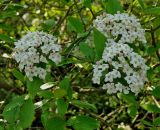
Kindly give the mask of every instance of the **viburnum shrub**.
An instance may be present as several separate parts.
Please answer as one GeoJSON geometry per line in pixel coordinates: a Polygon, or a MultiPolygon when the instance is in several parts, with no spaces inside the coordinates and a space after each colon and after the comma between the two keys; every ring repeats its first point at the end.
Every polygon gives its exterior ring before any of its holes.
{"type": "Polygon", "coordinates": [[[15,43],[15,47],[14,51],[13,56],[15,59],[19,64],[19,68],[21,71],[24,70],[27,77],[32,81],[33,79],[33,77],[39,77],[39,78],[44,80],[46,76],[47,72],[51,71],[48,69],[47,64],[49,61],[50,60],[57,64],[60,62],[61,62],[61,57],[60,53],[61,51],[61,47],[58,43],[57,45],[57,38],[51,35],[44,32],[41,32],[37,31],[35,32],[29,32],[20,40],[16,42],[15,43]],[[43,67],[41,67],[41,64],[44,64],[43,67]]]}
{"type": "Polygon", "coordinates": [[[134,16],[129,16],[128,14],[124,13],[121,14],[119,13],[113,15],[105,13],[101,14],[103,15],[97,16],[97,18],[93,21],[95,27],[107,37],[106,47],[104,49],[101,60],[96,62],[96,65],[93,65],[94,69],[93,79],[92,77],[93,83],[101,84],[100,83],[101,77],[105,77],[103,79],[103,89],[107,89],[107,92],[110,94],[120,92],[124,92],[122,93],[128,94],[129,92],[130,91],[136,94],[138,94],[143,87],[145,82],[146,81],[147,81],[146,75],[148,67],[145,65],[145,61],[139,54],[135,53],[133,49],[128,45],[131,44],[141,44],[141,43],[145,44],[146,42],[145,36],[144,29],[142,29],[138,19],[134,16]]]}
{"type": "MultiPolygon", "coordinates": [[[[97,1],[87,0],[55,0],[51,1],[35,0],[30,1],[26,0],[11,1],[5,0],[2,5],[0,0],[0,9],[4,10],[0,19],[4,19],[9,22],[5,24],[0,24],[0,46],[9,47],[6,43],[12,43],[9,55],[0,50],[3,54],[0,57],[0,62],[2,57],[10,61],[7,70],[3,69],[8,83],[15,87],[8,92],[8,86],[4,100],[0,102],[0,130],[133,130],[130,128],[144,130],[159,130],[160,122],[160,106],[159,102],[160,96],[159,82],[159,63],[155,64],[160,58],[158,40],[159,33],[157,24],[159,22],[155,15],[159,14],[159,7],[149,9],[143,0],[136,0],[129,5],[122,3],[130,1],[108,0],[97,1]],[[9,32],[12,28],[7,28],[8,23],[12,22],[20,25],[13,31],[9,32]],[[7,33],[4,31],[8,31],[8,36],[1,33],[7,33]],[[13,35],[18,40],[12,39],[13,35]],[[25,3],[25,6],[20,5],[25,3]]],[[[153,2],[155,7],[159,2],[153,2]]],[[[0,63],[0,73],[2,63],[0,63]]],[[[1,97],[3,98],[3,92],[1,97]]]]}

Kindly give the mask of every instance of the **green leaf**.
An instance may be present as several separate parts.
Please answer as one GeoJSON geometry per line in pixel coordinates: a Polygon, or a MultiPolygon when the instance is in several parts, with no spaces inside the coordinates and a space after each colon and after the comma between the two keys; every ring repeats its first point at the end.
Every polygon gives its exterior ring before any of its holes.
{"type": "Polygon", "coordinates": [[[102,58],[102,54],[105,46],[106,39],[104,35],[96,29],[93,29],[94,35],[94,39],[95,49],[97,57],[97,60],[100,60],[102,58]]]}
{"type": "Polygon", "coordinates": [[[154,95],[155,97],[160,99],[160,87],[155,87],[155,89],[153,89],[152,93],[153,97],[154,95]]]}
{"type": "Polygon", "coordinates": [[[31,97],[33,97],[40,91],[40,87],[43,83],[42,80],[41,80],[37,78],[36,77],[33,81],[27,80],[27,88],[29,93],[31,97]]]}
{"type": "Polygon", "coordinates": [[[144,10],[144,13],[154,15],[160,15],[160,7],[155,7],[153,8],[149,8],[144,10]]]}
{"type": "Polygon", "coordinates": [[[106,3],[106,9],[108,13],[114,14],[118,12],[118,11],[123,12],[123,9],[121,4],[119,0],[108,0],[106,3]]]}
{"type": "Polygon", "coordinates": [[[17,106],[13,108],[8,110],[9,109],[4,109],[3,114],[2,114],[5,120],[7,120],[7,122],[12,123],[14,123],[18,118],[20,110],[19,106],[17,106]]]}
{"type": "Polygon", "coordinates": [[[40,86],[41,89],[44,90],[48,89],[54,86],[54,82],[50,82],[46,83],[40,86]]]}
{"type": "Polygon", "coordinates": [[[49,90],[44,90],[46,91],[42,91],[38,92],[38,95],[46,99],[46,98],[50,99],[54,97],[54,94],[49,90]]]}
{"type": "Polygon", "coordinates": [[[156,51],[156,48],[152,47],[148,47],[147,52],[149,55],[153,55],[156,51]]]}
{"type": "Polygon", "coordinates": [[[157,107],[157,106],[150,103],[146,103],[148,104],[142,104],[141,107],[147,111],[151,113],[160,113],[160,108],[157,107]]]}
{"type": "Polygon", "coordinates": [[[97,108],[95,107],[96,106],[85,101],[74,100],[70,102],[72,103],[71,104],[78,106],[77,107],[89,109],[95,111],[93,112],[97,112],[97,108]]]}
{"type": "Polygon", "coordinates": [[[55,24],[55,19],[53,18],[51,19],[49,19],[44,22],[42,26],[44,28],[42,29],[47,31],[51,29],[52,29],[55,24]]]}
{"type": "Polygon", "coordinates": [[[158,126],[160,126],[160,117],[157,117],[157,118],[153,120],[153,125],[158,126]]]}
{"type": "Polygon", "coordinates": [[[137,103],[135,95],[130,93],[131,94],[126,94],[120,93],[118,96],[123,99],[126,103],[133,105],[137,105],[137,103]]]}
{"type": "Polygon", "coordinates": [[[14,98],[9,102],[10,103],[6,105],[5,108],[6,111],[9,111],[14,108],[18,106],[19,108],[24,102],[24,96],[18,96],[14,98]]]}
{"type": "Polygon", "coordinates": [[[90,0],[83,0],[84,7],[85,6],[89,8],[91,8],[91,5],[92,1],[90,0]]]}
{"type": "Polygon", "coordinates": [[[0,28],[7,31],[12,31],[13,29],[13,27],[7,24],[0,24],[0,28]]]}
{"type": "Polygon", "coordinates": [[[88,43],[80,43],[80,50],[84,55],[84,57],[85,55],[87,59],[88,58],[90,60],[94,61],[95,55],[94,50],[90,47],[86,44],[88,43]]]}
{"type": "Polygon", "coordinates": [[[20,110],[20,105],[21,107],[24,102],[24,96],[20,96],[18,97],[14,97],[16,98],[12,99],[10,103],[6,105],[4,109],[2,114],[4,118],[5,119],[10,123],[12,123],[16,121],[18,117],[20,110]]]}
{"type": "Polygon", "coordinates": [[[142,123],[148,126],[153,126],[152,123],[146,120],[141,120],[142,123]]]}
{"type": "Polygon", "coordinates": [[[80,20],[77,18],[73,17],[69,17],[68,20],[69,24],[73,29],[75,31],[78,33],[83,33],[84,31],[84,27],[80,20]]]}
{"type": "Polygon", "coordinates": [[[145,8],[144,1],[142,0],[138,0],[138,2],[140,5],[143,10],[145,8]]]}
{"type": "Polygon", "coordinates": [[[0,130],[4,130],[4,127],[0,125],[0,130]]]}
{"type": "Polygon", "coordinates": [[[33,121],[35,112],[34,111],[34,105],[31,99],[27,99],[29,100],[26,100],[24,104],[23,104],[21,108],[19,120],[20,122],[19,121],[20,126],[24,129],[30,126],[31,126],[32,122],[33,121]]]}
{"type": "Polygon", "coordinates": [[[136,105],[131,105],[128,107],[128,111],[127,111],[129,115],[133,118],[137,115],[138,112],[137,107],[136,105]]]}
{"type": "Polygon", "coordinates": [[[70,126],[74,126],[72,127],[76,130],[94,130],[99,128],[100,127],[100,123],[96,120],[90,117],[86,116],[75,116],[77,117],[72,117],[72,118],[68,120],[67,124],[70,126]]]}
{"type": "Polygon", "coordinates": [[[67,111],[68,107],[68,103],[65,102],[64,99],[58,99],[57,102],[57,106],[58,114],[61,114],[59,115],[64,116],[67,111]]]}
{"type": "Polygon", "coordinates": [[[5,10],[7,11],[3,12],[1,16],[2,16],[2,19],[13,17],[17,16],[16,15],[16,11],[14,10],[5,10]]]}
{"type": "Polygon", "coordinates": [[[7,42],[9,42],[13,43],[14,41],[15,40],[9,37],[9,36],[4,34],[0,34],[0,40],[7,42]]]}
{"type": "Polygon", "coordinates": [[[63,97],[66,96],[67,93],[66,90],[62,89],[56,89],[54,92],[54,97],[58,99],[63,97]]]}
{"type": "Polygon", "coordinates": [[[151,67],[147,72],[147,78],[150,80],[154,79],[153,78],[154,71],[151,67]]]}
{"type": "Polygon", "coordinates": [[[66,90],[68,98],[71,99],[72,99],[72,89],[70,85],[70,81],[69,78],[64,78],[60,83],[60,88],[66,90]]]}
{"type": "Polygon", "coordinates": [[[48,111],[43,111],[43,113],[41,115],[41,121],[44,127],[46,128],[46,125],[48,120],[50,116],[50,112],[48,111]]]}
{"type": "Polygon", "coordinates": [[[62,119],[58,117],[56,117],[49,119],[46,123],[46,130],[64,130],[65,128],[65,121],[62,119]]]}
{"type": "Polygon", "coordinates": [[[13,75],[18,79],[23,82],[24,82],[24,74],[23,76],[22,72],[18,71],[17,69],[13,69],[12,72],[13,75]]]}
{"type": "Polygon", "coordinates": [[[18,125],[17,127],[17,124],[9,124],[6,126],[6,130],[24,130],[18,125]]]}

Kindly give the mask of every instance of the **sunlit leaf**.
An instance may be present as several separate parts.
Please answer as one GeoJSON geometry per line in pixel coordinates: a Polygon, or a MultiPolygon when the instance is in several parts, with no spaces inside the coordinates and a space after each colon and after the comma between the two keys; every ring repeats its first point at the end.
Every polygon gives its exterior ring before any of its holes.
{"type": "Polygon", "coordinates": [[[151,113],[160,113],[160,107],[159,109],[156,105],[149,103],[147,104],[142,104],[141,107],[147,111],[151,113]]]}
{"type": "Polygon", "coordinates": [[[48,89],[54,86],[54,83],[53,82],[49,82],[47,83],[46,83],[40,86],[41,89],[44,90],[48,89]]]}

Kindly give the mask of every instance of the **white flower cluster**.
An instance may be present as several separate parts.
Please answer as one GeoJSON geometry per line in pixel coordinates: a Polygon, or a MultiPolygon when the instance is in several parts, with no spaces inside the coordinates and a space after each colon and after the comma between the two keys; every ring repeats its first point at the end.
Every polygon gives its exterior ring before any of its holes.
{"type": "Polygon", "coordinates": [[[48,69],[41,64],[47,64],[49,59],[56,63],[57,65],[61,60],[61,56],[60,54],[61,50],[61,46],[57,44],[56,45],[57,38],[51,35],[44,32],[41,32],[37,31],[35,32],[28,32],[23,38],[16,42],[15,41],[15,46],[13,56],[15,59],[19,64],[19,68],[21,71],[24,70],[26,74],[26,75],[32,82],[33,78],[34,77],[38,77],[41,79],[45,79],[48,69]]]}
{"type": "Polygon", "coordinates": [[[123,37],[123,33],[122,30],[118,30],[119,28],[120,27],[115,28],[116,23],[117,25],[121,23],[124,27],[122,27],[124,32],[131,31],[133,30],[131,28],[126,28],[125,20],[127,21],[126,23],[130,23],[130,27],[135,27],[131,25],[134,24],[138,25],[138,28],[140,27],[140,24],[136,21],[139,21],[132,16],[130,17],[126,14],[118,14],[112,15],[108,14],[104,14],[100,16],[95,20],[94,25],[96,24],[96,26],[102,33],[107,34],[107,39],[109,36],[109,38],[106,43],[106,47],[105,47],[102,55],[102,59],[96,63],[93,67],[93,77],[92,79],[93,83],[100,84],[102,80],[103,82],[103,89],[106,89],[109,94],[120,92],[127,94],[131,91],[137,95],[143,87],[145,82],[147,81],[146,75],[148,67],[147,66],[144,59],[138,54],[134,52],[132,48],[127,44],[125,43],[132,43],[136,41],[137,40],[139,40],[139,42],[146,42],[145,40],[144,33],[143,29],[138,29],[134,29],[133,32],[136,37],[132,38],[132,34],[127,33],[123,37]],[[110,30],[109,32],[107,27],[112,23],[112,24],[115,22],[114,26],[110,26],[110,30]],[[114,32],[119,32],[114,35],[112,31],[114,30],[114,32]],[[140,37],[138,36],[139,32],[142,36],[140,37]],[[105,22],[103,21],[108,21],[108,17],[110,22],[105,22]],[[111,32],[110,36],[108,33],[111,32]],[[117,23],[114,21],[118,21],[117,23]],[[123,24],[120,22],[124,22],[123,24]],[[116,39],[114,38],[117,37],[116,39]]]}
{"type": "Polygon", "coordinates": [[[95,27],[105,35],[108,39],[112,39],[117,40],[118,38],[118,42],[121,43],[131,43],[135,42],[135,40],[139,42],[146,43],[146,39],[144,33],[145,35],[145,30],[142,28],[140,22],[139,24],[139,19],[138,19],[133,15],[130,16],[126,13],[118,13],[114,15],[105,13],[103,13],[103,14],[97,17],[93,22],[94,27],[95,27]]]}

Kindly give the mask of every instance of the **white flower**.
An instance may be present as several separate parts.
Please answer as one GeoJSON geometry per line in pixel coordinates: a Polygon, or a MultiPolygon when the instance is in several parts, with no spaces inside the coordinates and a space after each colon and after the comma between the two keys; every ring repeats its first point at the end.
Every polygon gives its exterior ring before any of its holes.
{"type": "Polygon", "coordinates": [[[40,61],[46,63],[48,63],[47,59],[42,55],[40,57],[40,61]]]}
{"type": "Polygon", "coordinates": [[[61,56],[60,54],[61,50],[61,46],[56,43],[57,39],[57,38],[51,35],[44,32],[41,32],[38,31],[34,32],[28,32],[23,38],[16,42],[15,43],[15,47],[14,51],[13,56],[18,63],[19,63],[19,68],[21,71],[24,70],[26,74],[26,76],[30,79],[28,80],[33,80],[33,77],[38,77],[41,79],[45,79],[45,77],[48,71],[49,70],[45,67],[42,68],[41,65],[42,62],[47,64],[48,63],[48,59],[50,59],[57,64],[60,62],[61,62],[61,56]],[[51,54],[51,58],[47,58],[50,57],[51,54]]]}
{"type": "Polygon", "coordinates": [[[115,44],[109,44],[109,46],[106,46],[102,55],[102,59],[97,63],[99,64],[93,65],[94,70],[93,71],[93,76],[92,80],[94,84],[95,83],[101,84],[100,79],[104,80],[105,84],[103,85],[103,89],[107,89],[107,92],[111,94],[111,93],[122,92],[126,94],[128,94],[130,90],[131,91],[136,94],[138,94],[143,87],[144,86],[144,82],[147,81],[146,74],[148,68],[145,64],[145,61],[141,56],[134,52],[133,51],[127,44],[122,44],[119,43],[115,44]],[[104,69],[101,68],[104,68],[100,66],[106,65],[108,66],[104,69]],[[127,82],[125,83],[120,81],[123,81],[122,80],[127,82]],[[114,81],[114,85],[109,83],[113,83],[114,81]],[[110,59],[110,60],[107,59],[111,58],[110,59]],[[103,76],[104,78],[104,79],[102,78],[103,76]]]}
{"type": "Polygon", "coordinates": [[[146,39],[144,35],[145,31],[142,28],[140,24],[138,19],[133,15],[131,15],[131,16],[126,13],[118,13],[113,15],[111,14],[103,13],[102,15],[98,16],[97,17],[93,22],[93,26],[95,27],[101,32],[109,39],[114,39],[115,41],[118,37],[119,40],[118,43],[132,43],[136,41],[139,41],[145,44],[146,43],[146,39]]]}

